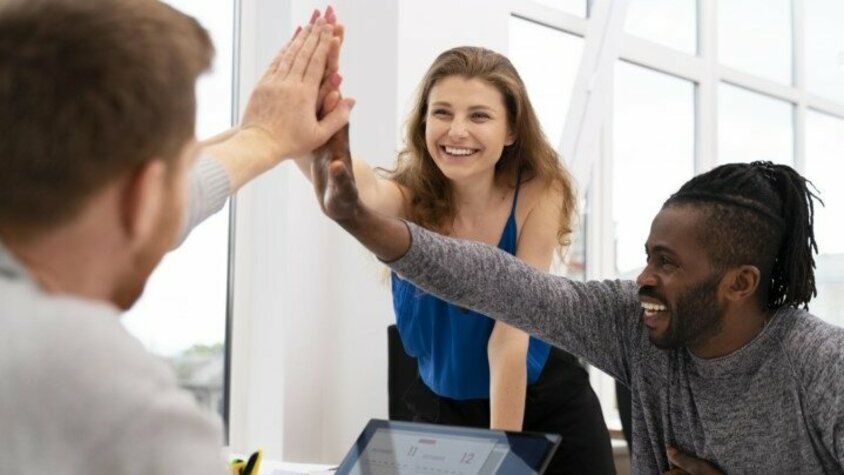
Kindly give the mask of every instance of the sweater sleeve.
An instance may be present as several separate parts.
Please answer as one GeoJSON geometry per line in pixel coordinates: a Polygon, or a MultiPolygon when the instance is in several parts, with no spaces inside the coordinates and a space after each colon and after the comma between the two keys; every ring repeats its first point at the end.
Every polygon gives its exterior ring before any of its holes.
{"type": "Polygon", "coordinates": [[[231,193],[231,185],[230,178],[224,167],[216,160],[209,156],[202,156],[198,160],[191,173],[189,187],[188,207],[185,214],[183,226],[175,248],[181,245],[193,229],[207,218],[220,210],[231,193]]]}
{"type": "Polygon", "coordinates": [[[539,271],[498,249],[484,244],[445,237],[408,223],[413,242],[405,256],[388,264],[392,269],[424,290],[448,301],[510,324],[582,358],[616,378],[629,383],[628,363],[634,339],[640,311],[635,283],[628,281],[601,281],[579,282],[539,271]]]}

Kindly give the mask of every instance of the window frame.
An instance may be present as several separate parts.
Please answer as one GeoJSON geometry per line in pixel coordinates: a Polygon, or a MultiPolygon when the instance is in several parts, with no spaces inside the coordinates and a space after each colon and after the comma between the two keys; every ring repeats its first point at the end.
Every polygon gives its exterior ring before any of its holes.
{"type": "MultiPolygon", "coordinates": [[[[785,85],[722,65],[718,60],[718,21],[717,0],[697,0],[697,54],[693,55],[623,32],[623,23],[609,21],[596,14],[605,3],[612,3],[623,12],[628,0],[597,2],[590,0],[587,18],[582,18],[530,0],[521,0],[513,2],[512,15],[572,34],[586,37],[584,54],[601,46],[602,37],[617,35],[622,40],[617,57],[603,56],[600,61],[622,60],[692,82],[695,88],[694,126],[695,130],[694,157],[694,173],[699,174],[718,165],[718,86],[722,82],[784,101],[793,106],[793,146],[794,168],[802,174],[806,168],[806,122],[809,109],[844,120],[844,104],[809,92],[807,88],[804,0],[791,0],[792,18],[792,85],[785,85]]],[[[580,134],[599,136],[597,151],[566,148],[567,137],[571,141],[571,133],[565,134],[561,148],[564,156],[574,157],[574,163],[569,164],[579,182],[590,184],[581,188],[581,194],[588,188],[592,190],[586,215],[599,217],[587,221],[586,250],[586,279],[615,278],[613,249],[615,233],[612,217],[613,140],[612,127],[613,65],[592,66],[604,76],[590,78],[591,83],[585,87],[582,82],[576,86],[570,103],[574,105],[597,93],[606,96],[608,104],[601,112],[601,124],[587,124],[591,129],[580,134]]],[[[604,409],[605,416],[611,429],[620,428],[612,378],[592,369],[592,383],[604,409]]],[[[584,125],[575,123],[577,111],[570,111],[565,127],[569,130],[584,125]]]]}

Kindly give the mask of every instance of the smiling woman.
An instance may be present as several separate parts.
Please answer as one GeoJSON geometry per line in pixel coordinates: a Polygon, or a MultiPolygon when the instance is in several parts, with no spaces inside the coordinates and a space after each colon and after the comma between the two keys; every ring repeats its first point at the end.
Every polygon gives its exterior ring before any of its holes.
{"type": "Polygon", "coordinates": [[[470,183],[474,182],[487,183],[494,181],[495,167],[505,147],[513,145],[514,139],[507,122],[507,112],[500,93],[496,88],[479,79],[450,76],[439,81],[430,91],[430,110],[425,129],[426,144],[437,167],[447,179],[453,182],[470,183]]]}
{"type": "MultiPolygon", "coordinates": [[[[507,57],[482,48],[460,47],[441,53],[422,80],[407,126],[405,144],[394,170],[375,172],[364,160],[353,160],[354,173],[362,202],[384,215],[403,218],[439,233],[493,245],[544,271],[548,269],[555,251],[567,247],[576,198],[570,176],[543,135],[521,79],[507,57]]],[[[514,328],[429,295],[393,273],[392,278],[393,307],[404,350],[418,362],[419,376],[404,397],[416,421],[444,424],[561,433],[568,442],[551,463],[550,473],[614,473],[607,429],[587,373],[576,358],[514,328]]],[[[302,159],[299,166],[310,179],[309,161],[302,159]]]]}

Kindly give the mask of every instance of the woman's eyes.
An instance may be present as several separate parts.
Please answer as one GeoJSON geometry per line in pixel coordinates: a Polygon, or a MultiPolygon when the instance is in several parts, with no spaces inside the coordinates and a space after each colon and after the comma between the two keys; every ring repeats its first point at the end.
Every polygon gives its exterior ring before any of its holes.
{"type": "MultiPolygon", "coordinates": [[[[470,120],[478,122],[486,121],[492,118],[488,113],[482,112],[474,112],[469,115],[470,120]]],[[[434,109],[429,113],[434,117],[443,118],[447,118],[453,115],[451,111],[444,109],[434,109]]]]}

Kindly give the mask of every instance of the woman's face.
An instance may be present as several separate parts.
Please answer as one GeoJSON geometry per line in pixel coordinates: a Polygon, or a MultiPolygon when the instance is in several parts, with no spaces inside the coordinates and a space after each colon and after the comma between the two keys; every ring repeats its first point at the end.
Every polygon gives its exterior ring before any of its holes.
{"type": "Polygon", "coordinates": [[[495,166],[501,156],[504,146],[513,144],[514,138],[508,126],[507,112],[503,96],[495,87],[480,79],[469,79],[459,76],[449,76],[440,80],[432,87],[428,98],[426,122],[426,143],[428,151],[438,167],[449,180],[457,182],[493,179],[495,166]]]}

